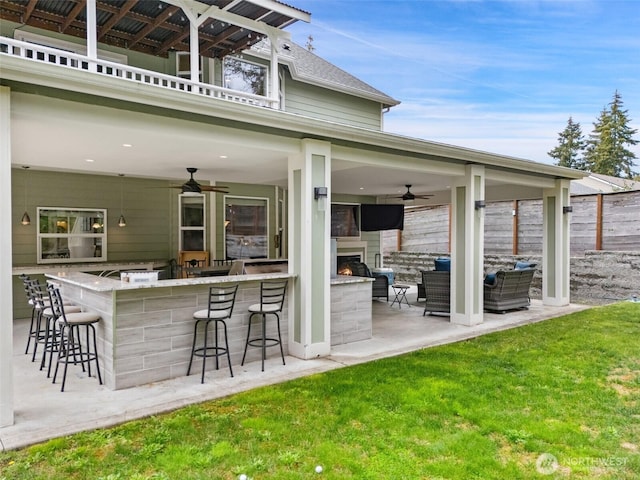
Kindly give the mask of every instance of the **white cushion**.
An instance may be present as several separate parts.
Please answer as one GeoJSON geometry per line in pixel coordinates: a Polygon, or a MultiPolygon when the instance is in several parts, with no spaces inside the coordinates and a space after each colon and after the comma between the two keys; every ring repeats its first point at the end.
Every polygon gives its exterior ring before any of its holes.
{"type": "MultiPolygon", "coordinates": [[[[88,311],[86,312],[82,312],[65,314],[66,319],[68,324],[86,324],[98,322],[100,319],[99,313],[88,311]]],[[[59,318],[57,323],[63,323],[63,319],[59,318]]]]}
{"type": "Polygon", "coordinates": [[[193,317],[196,319],[205,319],[209,318],[214,319],[221,319],[229,317],[229,310],[215,310],[211,312],[211,316],[208,309],[203,310],[200,310],[194,313],[193,317]]]}
{"type": "Polygon", "coordinates": [[[275,312],[280,311],[280,305],[279,303],[277,304],[265,304],[267,305],[255,304],[251,305],[248,309],[250,312],[257,313],[271,313],[275,312]]]}

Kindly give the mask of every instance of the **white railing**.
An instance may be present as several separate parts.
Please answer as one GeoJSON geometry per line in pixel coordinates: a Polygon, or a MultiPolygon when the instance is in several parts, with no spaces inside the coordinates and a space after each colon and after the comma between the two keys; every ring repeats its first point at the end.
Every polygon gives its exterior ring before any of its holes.
{"type": "Polygon", "coordinates": [[[278,108],[277,102],[266,97],[190,80],[99,59],[91,59],[86,56],[66,51],[12,39],[5,37],[0,37],[0,54],[22,58],[26,60],[54,64],[64,68],[87,71],[97,74],[172,90],[178,91],[245,104],[263,107],[278,108]]]}

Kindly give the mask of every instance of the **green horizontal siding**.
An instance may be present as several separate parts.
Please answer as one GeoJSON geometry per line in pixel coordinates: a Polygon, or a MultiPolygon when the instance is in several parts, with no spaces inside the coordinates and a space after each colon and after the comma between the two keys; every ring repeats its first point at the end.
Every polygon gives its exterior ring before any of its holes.
{"type": "Polygon", "coordinates": [[[285,81],[285,111],[315,118],[366,128],[381,130],[381,103],[311,85],[295,81],[287,73],[285,81]]]}

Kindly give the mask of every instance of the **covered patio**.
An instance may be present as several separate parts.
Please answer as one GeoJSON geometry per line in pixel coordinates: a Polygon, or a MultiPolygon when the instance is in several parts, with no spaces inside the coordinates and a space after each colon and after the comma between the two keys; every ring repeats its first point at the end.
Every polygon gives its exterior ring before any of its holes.
{"type": "Polygon", "coordinates": [[[59,384],[54,385],[38,367],[39,363],[32,363],[29,355],[23,355],[28,323],[26,319],[15,322],[13,355],[15,394],[15,424],[0,430],[0,450],[14,449],[84,430],[107,427],[127,421],[176,409],[187,405],[223,397],[258,387],[283,382],[288,380],[447,343],[461,341],[489,333],[547,320],[551,318],[583,309],[588,307],[573,304],[561,307],[545,307],[541,301],[532,300],[531,308],[506,314],[486,314],[484,323],[468,327],[450,323],[448,316],[422,316],[422,304],[416,301],[416,289],[413,285],[408,296],[411,307],[399,309],[383,301],[373,301],[373,339],[333,347],[330,356],[309,360],[303,360],[287,355],[285,367],[276,359],[271,359],[265,372],[260,372],[260,361],[249,363],[242,367],[234,365],[235,377],[230,378],[226,369],[207,371],[204,385],[200,383],[199,375],[195,374],[148,385],[115,391],[99,385],[95,378],[85,378],[78,366],[70,372],[66,394],[60,394],[59,384]]]}
{"type": "MultiPolygon", "coordinates": [[[[244,102],[229,101],[218,89],[210,95],[198,94],[209,86],[198,82],[197,29],[215,9],[201,4],[202,10],[185,14],[182,38],[191,37],[189,79],[177,80],[169,86],[151,70],[131,69],[98,58],[93,18],[85,52],[69,54],[58,48],[25,46],[21,40],[4,39],[0,96],[0,221],[8,227],[0,235],[0,316],[4,335],[0,339],[0,425],[8,432],[30,422],[21,417],[25,384],[38,403],[35,410],[56,421],[50,405],[34,393],[35,384],[21,376],[22,349],[11,342],[14,328],[19,333],[22,323],[14,318],[14,267],[36,264],[36,225],[22,226],[19,219],[27,205],[28,185],[26,170],[44,180],[30,189],[42,195],[29,207],[55,206],[86,207],[87,197],[97,203],[110,196],[110,215],[151,195],[141,187],[125,190],[121,181],[96,196],[97,187],[85,187],[90,181],[106,184],[112,179],[133,179],[137,186],[144,181],[184,182],[186,167],[198,168],[198,180],[212,185],[235,183],[247,189],[267,188],[277,192],[274,203],[283,201],[269,238],[281,230],[279,258],[286,258],[293,285],[289,297],[289,353],[295,359],[280,372],[286,379],[300,358],[302,370],[335,365],[338,351],[331,348],[331,218],[326,204],[313,194],[320,188],[330,203],[348,198],[357,203],[395,203],[407,184],[412,183],[414,193],[429,195],[427,202],[452,205],[451,323],[444,326],[470,333],[487,327],[491,317],[482,312],[484,202],[492,199],[543,198],[544,224],[543,276],[543,304],[558,314],[569,304],[568,217],[570,180],[584,175],[569,169],[392,134],[335,118],[329,120],[244,102]],[[127,76],[106,74],[127,70],[127,76]],[[92,68],[67,68],[86,64],[92,68]],[[35,58],[24,53],[36,51],[35,58]]],[[[151,239],[161,239],[163,261],[176,254],[170,239],[178,236],[172,217],[179,208],[167,198],[142,213],[137,224],[129,217],[126,232],[110,222],[111,246],[119,242],[120,251],[108,253],[115,261],[140,259],[126,258],[136,244],[147,250],[151,239]],[[152,230],[159,225],[173,232],[152,230]]],[[[211,193],[206,200],[213,206],[207,213],[206,250],[222,252],[225,224],[220,197],[211,193]]],[[[284,39],[271,26],[249,24],[271,38],[270,64],[278,65],[277,43],[284,39]]],[[[122,409],[117,392],[104,392],[107,396],[97,404],[107,412],[111,403],[122,409]]],[[[272,89],[267,99],[273,107],[278,95],[278,71],[270,71],[272,89]]],[[[222,16],[225,25],[233,20],[241,27],[246,21],[229,11],[222,16]]],[[[237,376],[233,388],[253,386],[259,382],[237,376]]],[[[191,392],[167,407],[201,398],[191,392]]],[[[381,114],[386,100],[375,98],[377,112],[381,114]]],[[[386,340],[384,350],[403,351],[389,346],[397,341],[386,340]]],[[[288,12],[296,18],[306,19],[304,12],[288,12]]],[[[90,14],[97,2],[88,1],[90,14]]],[[[282,44],[284,57],[290,46],[282,44]]]]}

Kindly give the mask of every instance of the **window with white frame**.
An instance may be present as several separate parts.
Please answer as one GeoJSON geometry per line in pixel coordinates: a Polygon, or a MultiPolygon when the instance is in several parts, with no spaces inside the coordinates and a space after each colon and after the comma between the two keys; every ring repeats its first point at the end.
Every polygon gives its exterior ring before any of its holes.
{"type": "Polygon", "coordinates": [[[230,259],[249,258],[267,258],[269,249],[268,240],[268,198],[248,197],[225,196],[225,257],[230,259]]]}
{"type": "MultiPolygon", "coordinates": [[[[176,54],[176,76],[181,78],[190,79],[191,77],[190,52],[186,52],[178,51],[176,54]]],[[[198,80],[202,82],[202,57],[199,57],[199,76],[198,80]]]]}
{"type": "Polygon", "coordinates": [[[179,222],[180,227],[179,242],[179,249],[182,251],[205,251],[205,196],[202,194],[181,194],[179,197],[179,211],[180,215],[179,222]]]}
{"type": "Polygon", "coordinates": [[[267,67],[256,63],[247,61],[238,57],[226,56],[223,62],[223,71],[224,87],[238,91],[263,96],[267,96],[267,86],[266,82],[267,76],[267,67]]]}
{"type": "Polygon", "coordinates": [[[37,242],[37,263],[62,263],[107,261],[106,209],[90,209],[76,208],[72,209],[52,207],[38,207],[37,242]]]}

